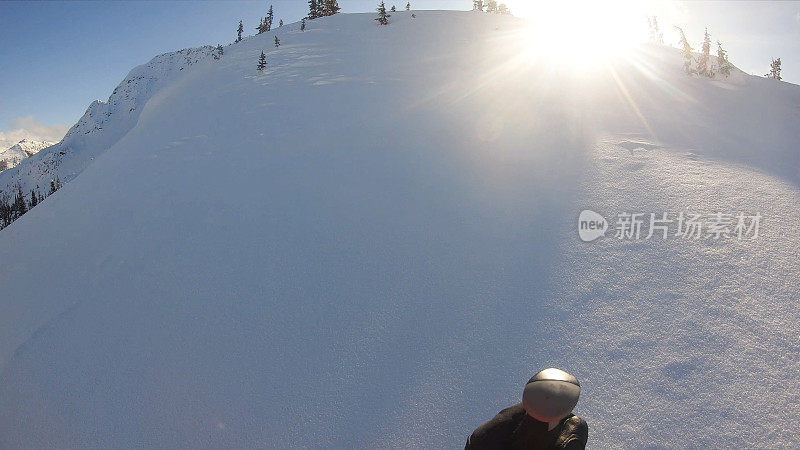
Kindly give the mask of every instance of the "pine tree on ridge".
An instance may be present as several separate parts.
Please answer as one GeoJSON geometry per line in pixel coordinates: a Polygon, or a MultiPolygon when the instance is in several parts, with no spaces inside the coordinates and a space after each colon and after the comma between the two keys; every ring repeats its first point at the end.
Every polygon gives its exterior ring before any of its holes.
{"type": "Polygon", "coordinates": [[[374,20],[378,21],[380,25],[388,25],[388,18],[392,16],[388,14],[387,13],[384,0],[383,2],[382,0],[377,10],[379,15],[380,16],[374,20]]]}
{"type": "Polygon", "coordinates": [[[719,68],[719,73],[723,75],[727,78],[730,74],[731,65],[728,59],[727,51],[723,49],[720,41],[718,39],[717,44],[718,44],[717,57],[719,68]]]}
{"type": "Polygon", "coordinates": [[[687,74],[690,75],[697,72],[692,68],[693,57],[691,53],[693,49],[686,38],[684,31],[680,27],[674,26],[679,31],[680,35],[680,43],[682,47],[684,58],[684,69],[687,74]]]}

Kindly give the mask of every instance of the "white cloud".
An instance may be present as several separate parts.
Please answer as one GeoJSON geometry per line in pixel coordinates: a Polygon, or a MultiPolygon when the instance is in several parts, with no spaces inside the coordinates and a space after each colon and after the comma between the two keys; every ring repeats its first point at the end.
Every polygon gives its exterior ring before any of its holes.
{"type": "Polygon", "coordinates": [[[12,119],[10,130],[0,131],[0,152],[14,145],[23,139],[29,139],[42,140],[56,142],[60,141],[69,129],[67,125],[58,124],[50,125],[46,125],[38,120],[32,115],[28,115],[12,119]]]}

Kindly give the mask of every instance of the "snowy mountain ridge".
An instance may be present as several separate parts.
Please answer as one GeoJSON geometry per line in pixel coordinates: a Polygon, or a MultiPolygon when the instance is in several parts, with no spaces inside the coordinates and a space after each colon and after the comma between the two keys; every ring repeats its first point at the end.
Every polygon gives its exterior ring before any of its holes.
{"type": "Polygon", "coordinates": [[[33,157],[19,160],[16,166],[0,173],[0,191],[11,192],[19,185],[25,193],[33,189],[46,189],[52,179],[58,177],[65,182],[71,180],[85,169],[91,160],[108,149],[136,125],[141,109],[154,94],[177,78],[188,68],[210,55],[215,47],[203,46],[158,55],[148,62],[132,69],[110,95],[106,102],[98,100],[91,103],[79,121],[73,125],[61,141],[33,157]]]}
{"type": "Polygon", "coordinates": [[[48,147],[55,144],[52,142],[29,139],[22,139],[21,141],[4,151],[0,152],[0,172],[17,166],[21,161],[34,155],[48,147]]]}

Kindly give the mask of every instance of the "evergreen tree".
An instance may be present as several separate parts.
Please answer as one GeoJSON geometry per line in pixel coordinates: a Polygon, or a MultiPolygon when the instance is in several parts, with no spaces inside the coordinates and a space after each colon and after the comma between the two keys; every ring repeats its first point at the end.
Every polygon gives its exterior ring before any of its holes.
{"type": "Polygon", "coordinates": [[[44,200],[44,196],[42,195],[40,191],[38,191],[38,199],[39,197],[38,203],[40,203],[44,200]]]}
{"type": "Polygon", "coordinates": [[[274,38],[274,43],[276,48],[278,48],[280,45],[280,41],[278,37],[276,35],[274,38]]]}
{"type": "Polygon", "coordinates": [[[280,19],[279,22],[279,27],[282,27],[284,24],[282,19],[280,19]]]}
{"type": "Polygon", "coordinates": [[[396,12],[396,7],[393,5],[390,10],[392,12],[396,12]]]}
{"type": "Polygon", "coordinates": [[[484,4],[483,0],[473,0],[473,10],[475,10],[483,12],[484,10],[484,4]]]}
{"type": "Polygon", "coordinates": [[[487,5],[487,12],[494,13],[496,13],[498,8],[497,1],[495,0],[488,0],[487,5]]]}
{"type": "Polygon", "coordinates": [[[50,190],[48,195],[50,195],[54,193],[56,191],[55,180],[51,179],[50,184],[50,190]]]}
{"type": "Polygon", "coordinates": [[[719,68],[719,73],[726,77],[730,76],[730,72],[731,66],[729,60],[728,61],[727,51],[723,49],[721,44],[718,39],[718,46],[717,57],[719,68]]]}
{"type": "Polygon", "coordinates": [[[257,66],[257,70],[259,71],[263,71],[266,66],[266,57],[263,51],[262,51],[259,58],[257,66]]]}
{"type": "Polygon", "coordinates": [[[302,18],[301,21],[301,25],[300,29],[301,31],[305,31],[306,27],[306,18],[302,18]]]}
{"type": "Polygon", "coordinates": [[[660,30],[658,24],[656,15],[651,17],[647,17],[650,37],[649,39],[651,43],[662,44],[663,46],[663,34],[660,30]]]}
{"type": "Polygon", "coordinates": [[[314,19],[318,17],[317,13],[318,9],[318,5],[316,0],[309,0],[308,2],[309,6],[309,10],[308,19],[314,19]]]}
{"type": "Polygon", "coordinates": [[[242,21],[240,20],[237,32],[238,34],[237,38],[235,42],[239,43],[242,39],[243,27],[242,21]]]}
{"type": "Polygon", "coordinates": [[[702,51],[698,61],[698,71],[700,75],[708,77],[713,77],[713,69],[709,66],[710,48],[711,40],[707,28],[705,30],[703,43],[701,49],[702,51]]]}
{"type": "Polygon", "coordinates": [[[15,207],[17,215],[17,218],[21,216],[26,213],[28,209],[24,194],[21,187],[22,186],[18,186],[18,192],[15,198],[15,207]]]}
{"type": "Polygon", "coordinates": [[[782,80],[780,73],[781,71],[781,59],[777,58],[772,60],[770,67],[770,72],[766,75],[768,78],[772,78],[778,80],[778,81],[782,80]]]}
{"type": "Polygon", "coordinates": [[[656,40],[655,42],[662,45],[664,44],[663,35],[659,28],[656,16],[653,16],[653,24],[655,35],[656,40]]]}
{"type": "Polygon", "coordinates": [[[686,38],[684,31],[680,27],[674,26],[679,31],[680,35],[680,43],[683,49],[684,59],[684,69],[687,74],[690,75],[697,72],[692,68],[692,60],[693,60],[691,52],[693,49],[686,38]]]}
{"type": "Polygon", "coordinates": [[[383,2],[382,0],[377,10],[379,15],[380,16],[374,20],[378,21],[380,25],[388,25],[388,18],[392,16],[388,14],[387,13],[384,0],[383,2]]]}
{"type": "Polygon", "coordinates": [[[410,11],[411,9],[411,5],[409,1],[406,6],[406,11],[410,11]]]}
{"type": "Polygon", "coordinates": [[[261,34],[267,31],[266,18],[262,18],[261,17],[260,22],[256,29],[257,29],[257,34],[261,34]]]}
{"type": "Polygon", "coordinates": [[[30,208],[31,208],[35,207],[38,203],[38,198],[34,190],[31,190],[30,194],[31,196],[30,204],[30,208]]]}
{"type": "Polygon", "coordinates": [[[321,0],[323,8],[322,15],[326,16],[330,16],[338,13],[341,9],[338,4],[338,0],[321,0]]]}
{"type": "Polygon", "coordinates": [[[222,56],[224,51],[222,46],[218,44],[215,49],[214,53],[212,54],[214,59],[217,60],[219,60],[222,56]]]}
{"type": "Polygon", "coordinates": [[[270,5],[267,16],[265,19],[265,24],[266,28],[265,31],[270,31],[273,23],[274,15],[273,11],[273,7],[274,6],[270,5]]]}
{"type": "Polygon", "coordinates": [[[58,190],[62,188],[62,184],[58,175],[57,174],[56,183],[56,190],[58,190]]]}
{"type": "Polygon", "coordinates": [[[9,225],[12,221],[12,209],[10,201],[6,193],[0,193],[0,229],[1,229],[9,225]]]}

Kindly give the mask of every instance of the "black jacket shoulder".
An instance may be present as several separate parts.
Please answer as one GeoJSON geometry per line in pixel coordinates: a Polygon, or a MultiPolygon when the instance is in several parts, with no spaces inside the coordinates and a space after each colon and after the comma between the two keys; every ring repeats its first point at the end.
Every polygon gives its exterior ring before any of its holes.
{"type": "Polygon", "coordinates": [[[503,409],[492,419],[477,428],[468,439],[465,450],[475,450],[479,449],[494,450],[506,449],[510,447],[512,434],[515,430],[526,414],[526,413],[521,403],[503,409]]]}
{"type": "Polygon", "coordinates": [[[478,427],[467,440],[465,450],[502,450],[519,448],[532,449],[573,450],[583,450],[588,440],[588,425],[583,419],[575,415],[571,415],[561,421],[558,426],[551,431],[547,431],[547,425],[528,417],[522,405],[518,404],[501,410],[495,417],[478,427]]]}
{"type": "Polygon", "coordinates": [[[585,420],[578,416],[573,415],[563,420],[562,425],[562,430],[556,443],[556,448],[566,450],[581,450],[585,448],[588,438],[588,425],[585,420]]]}

